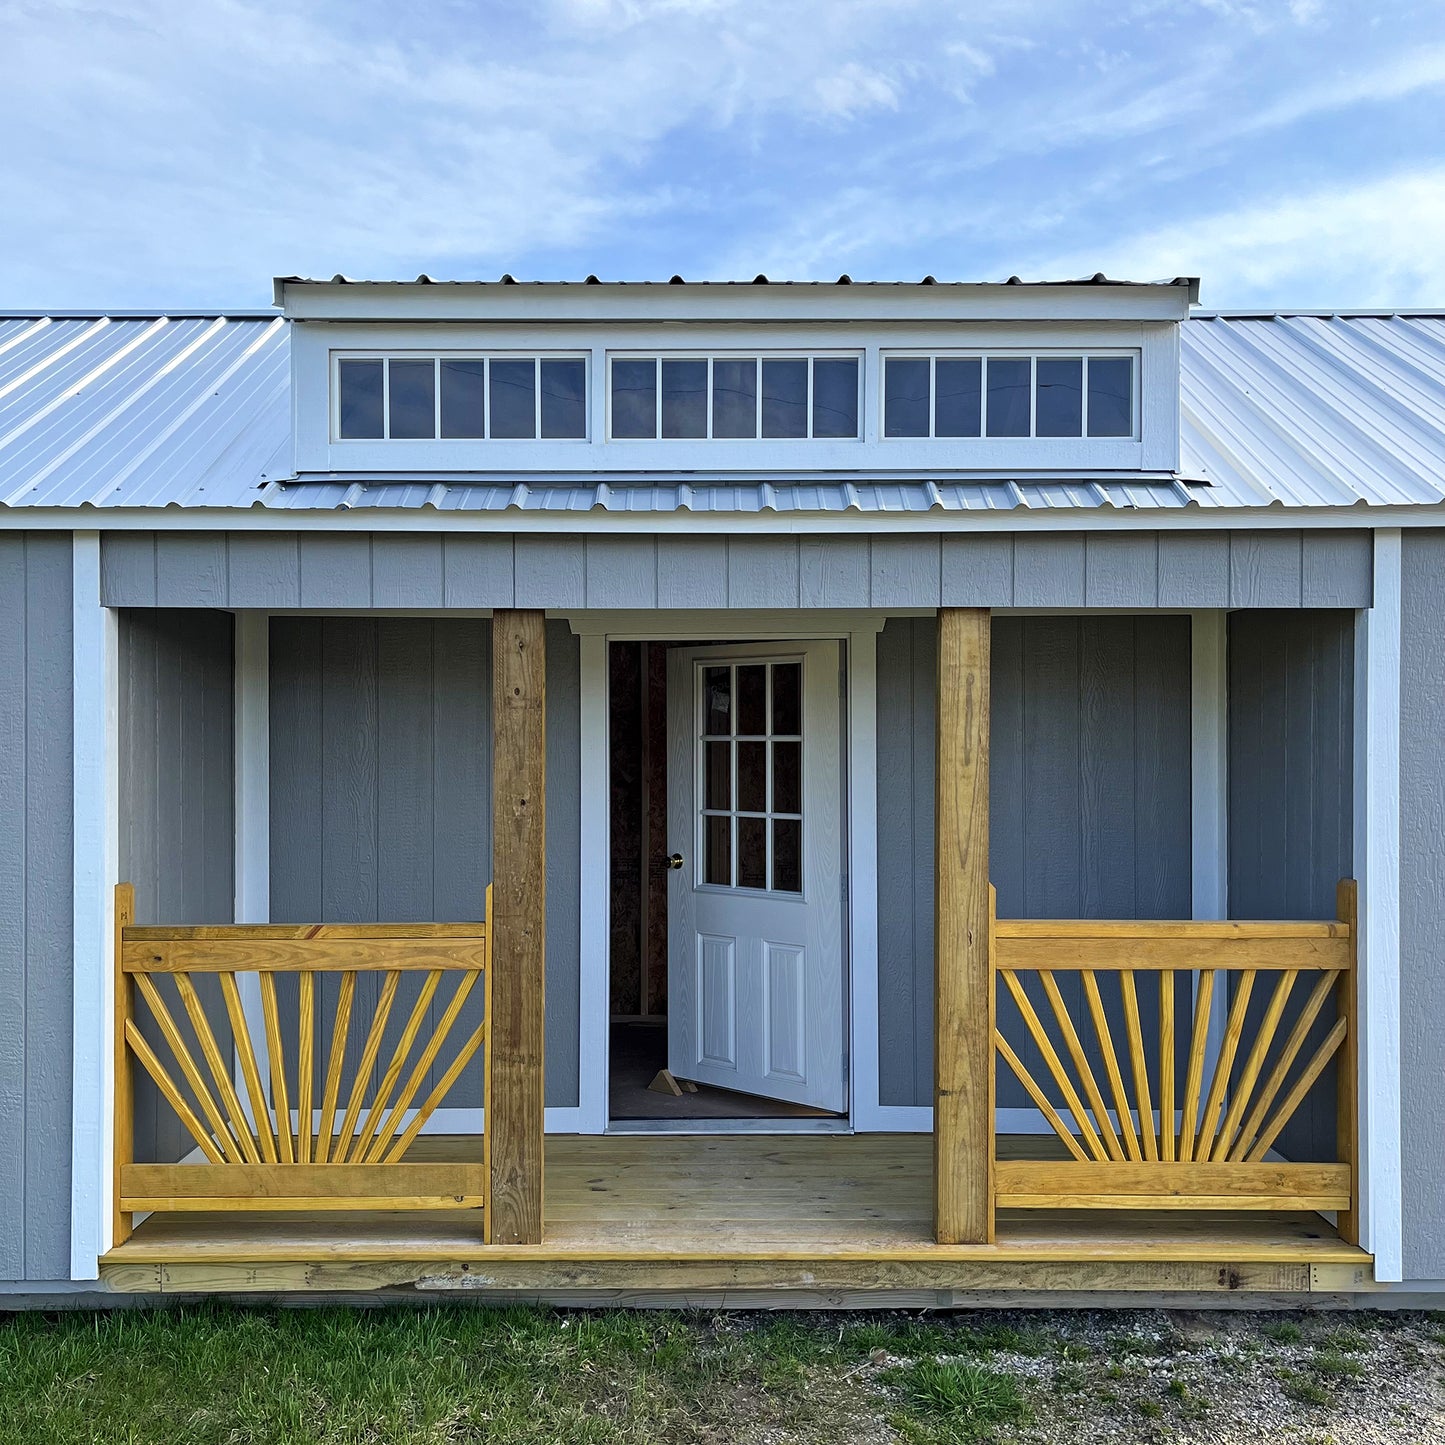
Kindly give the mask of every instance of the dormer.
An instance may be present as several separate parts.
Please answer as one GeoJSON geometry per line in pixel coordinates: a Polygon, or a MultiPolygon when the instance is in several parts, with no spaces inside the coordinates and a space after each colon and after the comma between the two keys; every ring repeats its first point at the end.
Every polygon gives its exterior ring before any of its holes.
{"type": "Polygon", "coordinates": [[[275,299],[293,323],[293,397],[298,473],[412,475],[603,472],[617,474],[975,474],[1084,476],[1174,473],[1179,465],[1179,327],[1198,291],[1196,282],[934,283],[681,283],[351,282],[279,279],[275,299]]]}

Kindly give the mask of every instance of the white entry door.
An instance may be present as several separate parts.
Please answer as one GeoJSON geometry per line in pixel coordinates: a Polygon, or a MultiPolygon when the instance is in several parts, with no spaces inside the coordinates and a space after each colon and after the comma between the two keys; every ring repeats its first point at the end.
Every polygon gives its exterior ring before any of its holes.
{"type": "Polygon", "coordinates": [[[839,647],[836,642],[676,648],[668,657],[669,950],[669,1069],[681,1078],[838,1112],[846,1110],[839,647]]]}

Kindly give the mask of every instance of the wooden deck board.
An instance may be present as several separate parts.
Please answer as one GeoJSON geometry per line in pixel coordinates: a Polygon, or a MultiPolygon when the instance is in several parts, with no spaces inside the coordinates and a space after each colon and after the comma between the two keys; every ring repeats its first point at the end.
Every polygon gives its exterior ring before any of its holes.
{"type": "MultiPolygon", "coordinates": [[[[368,1289],[400,1286],[537,1289],[1082,1289],[1302,1289],[1368,1286],[1370,1257],[1340,1239],[1318,1214],[1146,1211],[1001,1211],[994,1244],[942,1246],[931,1241],[932,1143],[929,1135],[799,1136],[549,1137],[545,1232],[541,1245],[484,1245],[479,1217],[468,1214],[152,1214],[102,1262],[111,1286],[130,1289],[368,1289]]],[[[480,1145],[475,1139],[423,1138],[408,1156],[409,1162],[476,1161],[480,1145]]],[[[1008,1141],[1004,1154],[1045,1152],[1048,1140],[1008,1141]]]]}

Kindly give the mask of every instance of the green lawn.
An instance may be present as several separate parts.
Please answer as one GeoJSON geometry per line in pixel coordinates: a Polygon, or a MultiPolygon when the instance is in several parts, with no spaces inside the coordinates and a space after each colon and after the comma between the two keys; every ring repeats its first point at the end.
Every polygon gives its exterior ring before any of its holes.
{"type": "Polygon", "coordinates": [[[761,1445],[957,1445],[980,1441],[1053,1442],[1235,1440],[1415,1442],[1445,1433],[1445,1321],[1433,1316],[1129,1312],[964,1312],[942,1315],[800,1313],[760,1315],[498,1309],[459,1305],[343,1309],[195,1306],[99,1313],[0,1316],[0,1445],[456,1445],[460,1442],[761,1445]]]}

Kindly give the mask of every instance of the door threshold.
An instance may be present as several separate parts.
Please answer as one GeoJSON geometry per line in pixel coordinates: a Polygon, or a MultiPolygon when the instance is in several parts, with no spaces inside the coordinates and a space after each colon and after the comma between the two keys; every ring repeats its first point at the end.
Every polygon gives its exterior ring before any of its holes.
{"type": "Polygon", "coordinates": [[[632,1119],[609,1121],[605,1133],[609,1135],[719,1135],[742,1134],[758,1135],[827,1134],[849,1134],[853,1132],[850,1121],[840,1118],[813,1119],[761,1118],[711,1119],[632,1119]]]}

